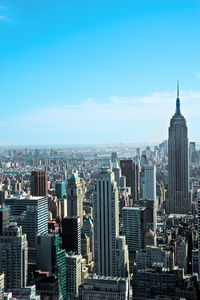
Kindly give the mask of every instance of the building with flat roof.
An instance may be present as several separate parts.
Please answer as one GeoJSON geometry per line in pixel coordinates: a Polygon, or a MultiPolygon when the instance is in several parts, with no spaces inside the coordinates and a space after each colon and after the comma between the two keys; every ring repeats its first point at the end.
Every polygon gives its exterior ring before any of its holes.
{"type": "Polygon", "coordinates": [[[95,274],[93,275],[89,275],[85,278],[83,283],[79,286],[79,300],[89,300],[87,299],[94,300],[102,299],[109,300],[127,300],[129,299],[128,294],[129,296],[129,288],[128,279],[123,278],[119,277],[113,277],[99,276],[95,274]]]}

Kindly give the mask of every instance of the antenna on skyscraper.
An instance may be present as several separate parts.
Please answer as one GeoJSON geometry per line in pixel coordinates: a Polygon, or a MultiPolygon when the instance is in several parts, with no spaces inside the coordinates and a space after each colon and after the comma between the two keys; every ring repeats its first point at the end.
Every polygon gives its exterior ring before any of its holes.
{"type": "Polygon", "coordinates": [[[177,100],[179,97],[179,79],[177,79],[177,100]]]}

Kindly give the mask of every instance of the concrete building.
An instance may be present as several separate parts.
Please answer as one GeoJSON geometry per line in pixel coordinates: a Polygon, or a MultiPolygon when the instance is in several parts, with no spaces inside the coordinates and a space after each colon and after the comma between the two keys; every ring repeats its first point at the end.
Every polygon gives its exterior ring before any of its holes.
{"type": "Polygon", "coordinates": [[[185,274],[187,274],[187,269],[188,251],[188,245],[187,241],[183,238],[181,238],[177,240],[175,244],[175,262],[178,267],[184,269],[185,274]]]}
{"type": "Polygon", "coordinates": [[[82,256],[80,255],[75,255],[72,253],[66,255],[66,299],[68,299],[70,300],[77,296],[78,296],[78,290],[80,283],[81,285],[81,281],[82,261],[82,256]]]}
{"type": "Polygon", "coordinates": [[[191,201],[188,190],[189,186],[188,175],[189,177],[188,164],[188,146],[187,127],[185,119],[181,113],[180,109],[179,86],[177,89],[176,111],[172,118],[170,122],[168,144],[168,196],[166,200],[166,210],[167,214],[175,213],[176,214],[188,214],[191,210],[191,201]]]}
{"type": "Polygon", "coordinates": [[[96,191],[93,204],[94,212],[94,234],[95,238],[94,243],[94,253],[95,273],[99,275],[108,276],[128,276],[129,263],[128,260],[128,251],[127,247],[125,243],[125,237],[119,237],[119,203],[118,190],[117,185],[114,178],[114,173],[105,168],[100,170],[97,176],[97,180],[96,191]],[[121,257],[121,265],[120,268],[118,264],[119,262],[118,257],[121,257]]]}
{"type": "Polygon", "coordinates": [[[199,255],[199,251],[198,249],[194,249],[193,251],[192,249],[192,273],[198,273],[199,275],[199,264],[198,259],[199,255]]]}
{"type": "Polygon", "coordinates": [[[100,276],[93,274],[95,275],[90,275],[86,277],[84,281],[79,287],[79,300],[89,300],[87,299],[94,300],[102,299],[109,300],[128,300],[129,298],[129,290],[128,279],[117,277],[108,277],[100,276]]]}
{"type": "Polygon", "coordinates": [[[171,270],[174,268],[174,253],[168,250],[165,250],[159,247],[153,246],[148,246],[144,249],[143,249],[136,251],[136,268],[139,269],[147,269],[151,268],[154,264],[159,264],[164,267],[171,270]]]}
{"type": "Polygon", "coordinates": [[[90,241],[90,250],[92,253],[92,260],[94,256],[94,228],[93,223],[91,219],[92,218],[86,218],[81,229],[81,232],[85,234],[89,237],[90,241]]]}
{"type": "Polygon", "coordinates": [[[9,225],[10,217],[10,210],[8,206],[6,206],[2,205],[1,207],[0,205],[0,236],[3,232],[4,228],[8,226],[9,225]]]}
{"type": "Polygon", "coordinates": [[[15,221],[18,225],[22,226],[23,233],[25,233],[27,237],[28,245],[28,254],[29,270],[33,270],[36,266],[36,236],[39,234],[48,234],[48,208],[47,197],[36,196],[32,196],[24,194],[19,193],[14,195],[13,195],[6,199],[6,204],[10,206],[10,212],[11,220],[15,221]]]}
{"type": "Polygon", "coordinates": [[[16,223],[10,223],[10,226],[6,227],[3,232],[3,235],[0,236],[0,273],[5,273],[5,280],[4,284],[6,292],[10,288],[19,288],[26,287],[27,283],[27,279],[28,259],[28,247],[27,243],[26,234],[22,234],[22,228],[18,227],[16,223]]]}
{"type": "Polygon", "coordinates": [[[67,192],[67,216],[70,217],[74,217],[72,216],[79,217],[80,217],[81,223],[81,227],[83,223],[83,194],[82,185],[80,179],[75,172],[70,178],[68,181],[67,192]]]}
{"type": "Polygon", "coordinates": [[[143,193],[143,198],[146,199],[150,199],[156,201],[156,166],[146,165],[144,168],[144,176],[143,193]]]}
{"type": "Polygon", "coordinates": [[[4,273],[0,273],[0,299],[3,299],[4,293],[4,276],[5,278],[4,273]]]}

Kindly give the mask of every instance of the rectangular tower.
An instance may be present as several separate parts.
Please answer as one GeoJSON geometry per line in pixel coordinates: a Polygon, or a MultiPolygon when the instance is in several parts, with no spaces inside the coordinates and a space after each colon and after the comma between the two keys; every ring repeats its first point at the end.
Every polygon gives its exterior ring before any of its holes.
{"type": "Polygon", "coordinates": [[[109,170],[105,168],[106,169],[101,169],[97,176],[97,181],[96,192],[94,200],[94,237],[95,235],[94,248],[95,271],[98,275],[109,276],[127,276],[129,268],[128,265],[128,253],[127,247],[125,243],[125,237],[119,237],[119,203],[118,190],[117,185],[114,179],[114,173],[109,170]],[[121,258],[121,266],[119,267],[119,262],[117,258],[120,254],[121,258]]]}

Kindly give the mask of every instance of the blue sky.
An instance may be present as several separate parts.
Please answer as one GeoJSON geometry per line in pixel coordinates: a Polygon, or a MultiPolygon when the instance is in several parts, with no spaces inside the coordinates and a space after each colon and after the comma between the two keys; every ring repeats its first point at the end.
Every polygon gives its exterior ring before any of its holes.
{"type": "Polygon", "coordinates": [[[190,140],[200,141],[200,55],[200,1],[194,0],[114,0],[53,0],[0,0],[0,93],[1,113],[0,124],[1,128],[0,144],[59,144],[122,143],[158,142],[166,138],[169,120],[175,109],[175,93],[177,76],[180,78],[182,110],[188,122],[190,140]]]}

